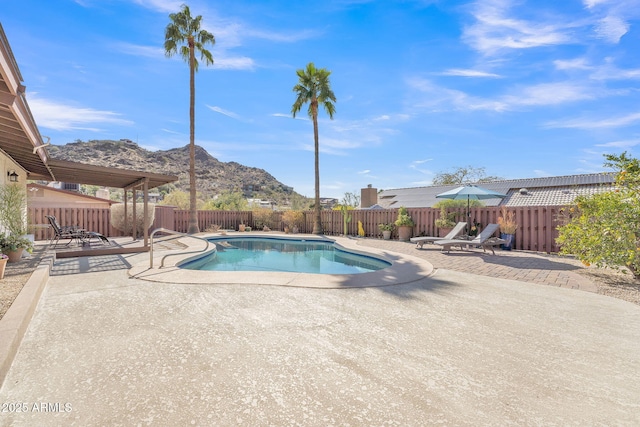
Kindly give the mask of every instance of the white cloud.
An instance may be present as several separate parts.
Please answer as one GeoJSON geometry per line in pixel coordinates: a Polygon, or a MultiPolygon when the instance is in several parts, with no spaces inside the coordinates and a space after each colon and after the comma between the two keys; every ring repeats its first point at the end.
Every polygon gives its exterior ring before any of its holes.
{"type": "Polygon", "coordinates": [[[559,83],[547,83],[523,88],[520,92],[514,95],[510,95],[503,98],[503,102],[508,105],[514,106],[523,105],[554,105],[583,100],[595,99],[596,95],[592,88],[577,84],[561,82],[559,83]]]}
{"type": "Polygon", "coordinates": [[[438,74],[448,76],[475,77],[485,78],[487,77],[492,78],[499,78],[503,77],[494,73],[490,73],[482,71],[470,69],[450,69],[438,74]]]}
{"type": "Polygon", "coordinates": [[[407,82],[413,94],[420,93],[425,95],[415,102],[415,106],[419,108],[428,108],[434,111],[461,110],[485,110],[501,112],[511,110],[525,106],[536,106],[555,105],[593,99],[610,94],[609,93],[596,90],[589,86],[568,82],[548,83],[514,89],[508,94],[502,95],[492,99],[478,97],[469,95],[461,91],[438,86],[425,79],[414,78],[407,82]]]}
{"type": "Polygon", "coordinates": [[[640,144],[640,139],[636,139],[634,140],[625,140],[613,141],[602,144],[596,144],[596,146],[601,147],[627,148],[633,147],[640,144]]]}
{"type": "Polygon", "coordinates": [[[598,37],[614,44],[619,42],[621,37],[628,32],[629,24],[619,17],[610,15],[602,19],[597,23],[595,31],[598,37]]]}
{"type": "Polygon", "coordinates": [[[212,106],[205,104],[207,108],[208,108],[213,111],[221,114],[234,119],[240,120],[241,118],[239,115],[230,111],[222,109],[221,107],[213,106],[212,106]]]}
{"type": "Polygon", "coordinates": [[[309,118],[303,115],[298,115],[294,118],[291,114],[279,113],[272,113],[271,116],[274,117],[279,117],[306,121],[310,120],[309,118]]]}
{"type": "Polygon", "coordinates": [[[256,65],[252,58],[246,57],[237,57],[222,55],[220,55],[216,58],[214,55],[214,63],[212,67],[215,69],[234,70],[250,70],[254,69],[256,65]]]}
{"type": "Polygon", "coordinates": [[[181,132],[172,131],[172,130],[164,128],[161,128],[160,130],[167,133],[174,134],[181,134],[181,132]]]}
{"type": "Polygon", "coordinates": [[[545,126],[552,128],[572,128],[587,129],[608,128],[612,128],[628,126],[640,121],[640,113],[633,113],[624,116],[604,119],[596,120],[598,119],[577,119],[561,121],[556,121],[548,122],[545,126]]]}
{"type": "Polygon", "coordinates": [[[584,58],[574,58],[576,59],[564,60],[554,60],[553,63],[558,70],[569,70],[574,69],[585,70],[593,68],[588,64],[588,61],[584,58]]]}
{"type": "Polygon", "coordinates": [[[86,107],[78,107],[66,104],[56,101],[32,96],[28,101],[31,110],[38,126],[60,131],[77,130],[86,130],[100,132],[99,124],[105,124],[131,126],[134,122],[120,118],[121,114],[116,112],[99,110],[86,107]]]}
{"type": "Polygon", "coordinates": [[[181,6],[185,2],[178,0],[134,0],[135,3],[141,6],[158,12],[167,13],[174,13],[180,10],[181,6]]]}
{"type": "Polygon", "coordinates": [[[136,56],[140,56],[152,58],[165,58],[165,52],[163,47],[149,46],[131,44],[131,43],[120,42],[113,45],[114,49],[121,53],[136,56]]]}
{"type": "Polygon", "coordinates": [[[357,174],[366,175],[364,174],[369,174],[371,171],[367,169],[367,170],[358,171],[357,174]]]}
{"type": "Polygon", "coordinates": [[[475,3],[472,13],[476,22],[464,29],[462,38],[465,42],[478,51],[487,55],[492,55],[506,49],[525,49],[543,46],[566,44],[574,42],[568,30],[576,25],[558,17],[557,22],[540,20],[532,21],[516,18],[511,16],[512,1],[508,0],[480,0],[475,3]]]}

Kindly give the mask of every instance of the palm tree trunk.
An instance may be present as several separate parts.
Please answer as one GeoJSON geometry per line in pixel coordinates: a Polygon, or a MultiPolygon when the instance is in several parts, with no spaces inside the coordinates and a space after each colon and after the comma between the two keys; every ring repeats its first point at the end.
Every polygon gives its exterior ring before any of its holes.
{"type": "Polygon", "coordinates": [[[190,187],[190,206],[188,230],[188,234],[194,234],[199,232],[197,212],[196,186],[195,167],[195,67],[194,42],[192,38],[189,39],[190,59],[190,145],[189,149],[190,159],[189,171],[190,187]]]}
{"type": "Polygon", "coordinates": [[[317,117],[317,105],[313,110],[314,139],[315,149],[315,196],[314,217],[313,234],[323,234],[321,218],[320,193],[320,184],[319,161],[319,139],[317,117]]]}

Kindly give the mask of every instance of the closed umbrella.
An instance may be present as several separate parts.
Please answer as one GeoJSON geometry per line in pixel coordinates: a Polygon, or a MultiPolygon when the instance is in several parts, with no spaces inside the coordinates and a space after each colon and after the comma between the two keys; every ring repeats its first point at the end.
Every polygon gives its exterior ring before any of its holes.
{"type": "Polygon", "coordinates": [[[470,229],[469,219],[470,215],[470,199],[481,200],[507,197],[505,194],[499,193],[476,185],[468,184],[436,195],[436,198],[444,198],[456,200],[467,200],[467,219],[468,229],[470,229]]]}

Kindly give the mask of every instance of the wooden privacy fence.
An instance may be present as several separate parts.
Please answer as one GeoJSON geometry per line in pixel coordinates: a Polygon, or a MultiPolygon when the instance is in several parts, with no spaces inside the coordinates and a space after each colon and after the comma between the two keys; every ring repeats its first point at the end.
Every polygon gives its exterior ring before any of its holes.
{"type": "Polygon", "coordinates": [[[123,234],[112,228],[110,224],[110,209],[106,208],[28,208],[28,219],[31,230],[28,230],[34,234],[36,240],[50,240],[53,236],[53,230],[49,228],[49,220],[44,216],[48,215],[55,216],[59,225],[63,226],[75,226],[85,230],[94,231],[107,236],[119,236],[123,234]]]}
{"type": "MultiPolygon", "coordinates": [[[[557,215],[562,206],[536,206],[534,207],[516,207],[507,209],[515,214],[515,220],[518,225],[515,237],[514,249],[553,253],[558,252],[559,248],[555,241],[557,236],[557,215]]],[[[29,208],[29,223],[36,226],[33,231],[37,240],[48,240],[51,236],[51,230],[36,227],[41,224],[49,224],[44,215],[55,215],[61,226],[74,225],[84,229],[98,232],[108,237],[121,236],[121,232],[110,226],[110,209],[84,208],[29,208]]],[[[358,221],[362,222],[365,237],[381,237],[382,233],[377,225],[393,223],[397,216],[397,209],[348,211],[352,218],[347,225],[347,235],[358,235],[358,221]]],[[[242,223],[255,229],[258,218],[252,211],[198,211],[199,229],[205,231],[213,225],[229,230],[237,230],[238,226],[242,223]]],[[[161,227],[187,233],[189,210],[178,210],[173,207],[157,205],[152,229],[161,227]]],[[[408,208],[408,212],[414,221],[413,236],[438,236],[438,231],[434,223],[439,216],[441,210],[432,208],[408,208]]],[[[343,235],[343,218],[340,211],[321,211],[321,218],[325,235],[343,235]]],[[[485,226],[490,223],[497,223],[500,211],[500,207],[471,207],[470,212],[470,222],[485,226]]],[[[300,227],[300,233],[311,233],[313,229],[314,211],[304,211],[304,220],[300,227]]],[[[281,218],[282,212],[275,211],[271,216],[268,226],[273,230],[284,231],[284,224],[281,218]]],[[[447,212],[455,212],[457,221],[466,221],[466,208],[451,208],[447,212]]],[[[397,229],[392,233],[392,238],[397,238],[397,229]]]]}

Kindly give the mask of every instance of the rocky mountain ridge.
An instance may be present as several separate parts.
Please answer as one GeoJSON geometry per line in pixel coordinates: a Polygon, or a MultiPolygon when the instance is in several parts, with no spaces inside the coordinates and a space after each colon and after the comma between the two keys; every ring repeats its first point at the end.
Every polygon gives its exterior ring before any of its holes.
{"type": "MultiPolygon", "coordinates": [[[[48,146],[48,151],[53,158],[102,166],[153,172],[178,176],[179,180],[172,184],[180,190],[189,192],[189,145],[168,150],[149,151],[129,140],[124,139],[119,141],[109,140],[91,140],[87,142],[77,141],[63,145],[48,146]]],[[[222,162],[212,156],[203,148],[196,145],[195,149],[196,165],[196,188],[202,198],[206,199],[225,192],[243,192],[246,197],[262,198],[281,201],[295,194],[293,188],[280,182],[263,169],[245,166],[236,162],[222,162]]]]}

